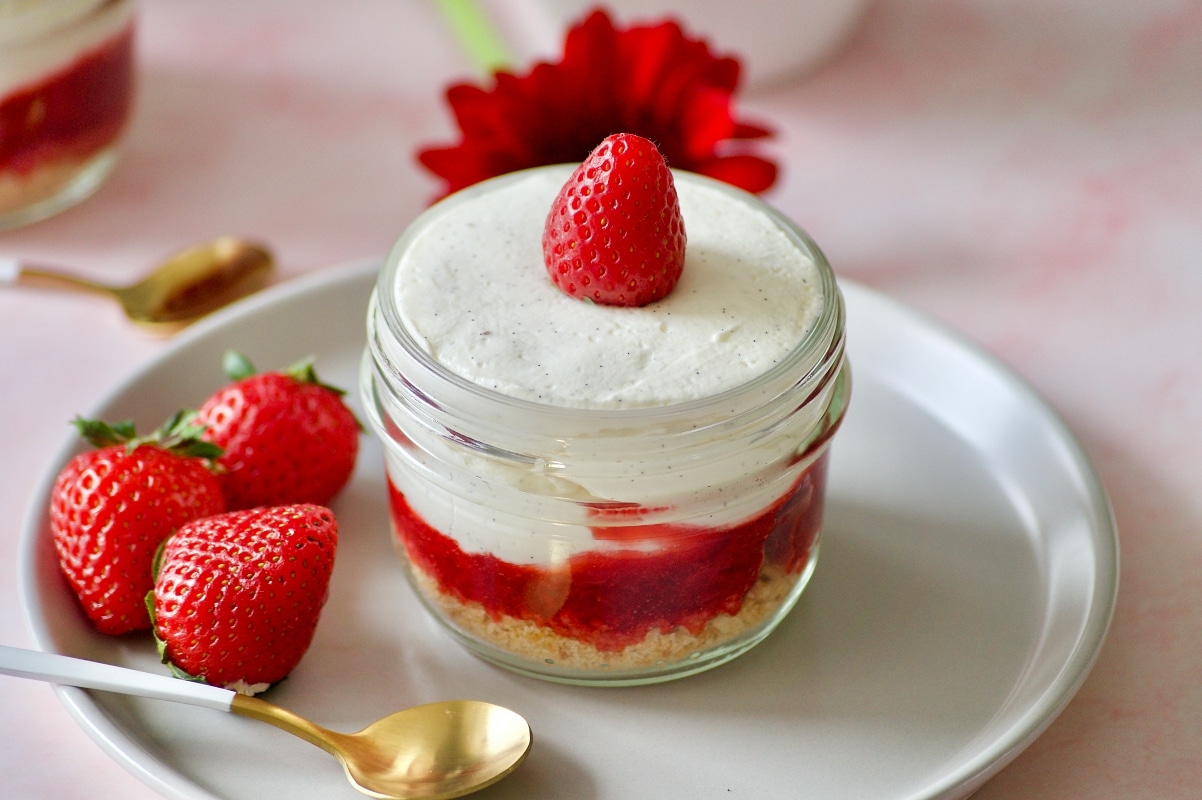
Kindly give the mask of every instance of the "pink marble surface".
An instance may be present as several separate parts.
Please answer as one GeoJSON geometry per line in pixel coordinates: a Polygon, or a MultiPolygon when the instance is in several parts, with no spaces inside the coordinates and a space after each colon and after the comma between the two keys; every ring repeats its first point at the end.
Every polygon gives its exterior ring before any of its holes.
{"type": "MultiPolygon", "coordinates": [[[[882,290],[960,331],[1014,367],[1065,417],[1093,458],[1112,500],[1123,542],[1120,599],[1108,641],[1080,693],[1046,733],[978,793],[979,798],[1191,798],[1202,794],[1202,387],[1202,5],[1196,3],[1049,0],[877,0],[852,40],[816,72],[745,95],[741,106],[780,129],[774,148],[788,168],[770,199],[815,235],[841,274],[882,290]]],[[[452,135],[439,88],[468,69],[428,3],[377,0],[325,3],[147,0],[141,17],[141,103],[122,163],[100,194],[54,220],[0,235],[0,256],[59,261],[122,282],[176,247],[228,231],[262,237],[278,251],[283,279],[383,252],[435,189],[411,158],[416,145],[452,135]]],[[[127,325],[113,306],[85,297],[3,289],[0,293],[0,416],[8,424],[0,470],[0,643],[30,645],[17,598],[16,548],[22,513],[73,417],[164,347],[127,325]]],[[[93,797],[131,800],[155,796],[92,743],[45,686],[0,677],[0,795],[15,798],[93,797]]]]}

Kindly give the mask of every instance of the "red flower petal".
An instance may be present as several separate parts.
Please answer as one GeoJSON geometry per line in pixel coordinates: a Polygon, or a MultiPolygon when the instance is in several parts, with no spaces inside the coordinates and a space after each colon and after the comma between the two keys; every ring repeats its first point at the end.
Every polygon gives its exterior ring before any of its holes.
{"type": "Polygon", "coordinates": [[[753,193],[763,192],[775,182],[778,174],[778,168],[774,163],[753,155],[733,155],[720,157],[698,165],[695,171],[706,176],[725,182],[753,193]]]}
{"type": "Polygon", "coordinates": [[[419,163],[444,180],[444,192],[449,193],[496,175],[545,164],[580,163],[605,136],[620,132],[636,133],[655,142],[671,167],[704,173],[759,193],[775,182],[777,167],[766,159],[744,152],[734,155],[720,153],[727,142],[768,137],[771,130],[733,117],[732,101],[739,82],[740,64],[735,58],[714,56],[705,40],[688,38],[674,20],[617,30],[605,12],[595,10],[566,33],[563,57],[558,63],[537,63],[526,76],[497,72],[492,90],[465,84],[451,86],[445,94],[461,133],[460,143],[426,148],[418,152],[419,163]]]}

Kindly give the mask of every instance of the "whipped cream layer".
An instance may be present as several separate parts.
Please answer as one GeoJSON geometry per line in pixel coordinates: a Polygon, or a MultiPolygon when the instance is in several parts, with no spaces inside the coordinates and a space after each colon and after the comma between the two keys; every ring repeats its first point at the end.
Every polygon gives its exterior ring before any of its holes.
{"type": "MultiPolygon", "coordinates": [[[[728,187],[684,172],[675,174],[689,243],[681,282],[665,300],[636,309],[594,305],[564,295],[551,282],[542,263],[541,236],[551,202],[573,169],[560,167],[526,172],[458,195],[430,210],[407,232],[389,259],[396,265],[384,287],[408,336],[440,366],[473,384],[518,399],[572,410],[574,423],[594,413],[606,416],[586,433],[564,433],[562,417],[528,411],[511,430],[501,417],[508,411],[485,393],[465,394],[415,370],[404,378],[438,407],[448,404],[479,440],[497,446],[490,436],[505,432],[499,449],[523,452],[524,432],[531,423],[560,443],[565,465],[550,451],[538,459],[509,458],[419,422],[386,400],[381,430],[388,440],[392,426],[414,447],[386,448],[389,476],[420,518],[471,553],[489,553],[509,563],[555,564],[584,551],[630,548],[632,542],[595,537],[592,527],[615,521],[589,511],[612,503],[656,511],[629,519],[643,525],[662,510],[675,521],[701,531],[728,528],[755,517],[786,494],[817,452],[799,462],[799,444],[821,424],[835,382],[826,382],[805,404],[765,429],[707,438],[705,454],[681,451],[680,435],[720,424],[743,405],[722,393],[749,383],[792,355],[827,311],[824,269],[763,205],[728,187]],[[724,399],[700,413],[687,411],[641,423],[643,413],[720,395],[724,399]]],[[[378,340],[384,360],[393,365],[409,363],[388,335],[378,340]]],[[[801,361],[786,386],[818,365],[801,361]]]]}
{"type": "Polygon", "coordinates": [[[551,283],[542,261],[541,236],[551,203],[573,169],[566,167],[534,171],[489,193],[456,199],[433,217],[400,258],[395,288],[397,306],[408,332],[441,366],[473,383],[513,397],[561,407],[612,409],[664,406],[716,395],[761,375],[792,351],[821,314],[824,300],[816,266],[768,214],[725,189],[688,173],[675,173],[688,242],[682,279],[666,299],[640,308],[594,305],[566,296],[551,283]]]}

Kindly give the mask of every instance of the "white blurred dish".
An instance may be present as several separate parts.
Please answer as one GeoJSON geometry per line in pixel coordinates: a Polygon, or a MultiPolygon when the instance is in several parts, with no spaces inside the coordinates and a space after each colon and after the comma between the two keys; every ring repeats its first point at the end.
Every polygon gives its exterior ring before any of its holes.
{"type": "MultiPolygon", "coordinates": [[[[668,15],[676,18],[689,36],[707,39],[714,54],[738,56],[743,65],[744,86],[754,87],[797,77],[832,56],[853,35],[871,0],[777,0],[749,4],[719,0],[608,0],[600,5],[611,11],[616,21],[625,24],[660,20],[668,15]]],[[[480,4],[521,63],[537,60],[558,60],[562,53],[564,31],[598,4],[589,0],[481,0],[480,4]]]]}

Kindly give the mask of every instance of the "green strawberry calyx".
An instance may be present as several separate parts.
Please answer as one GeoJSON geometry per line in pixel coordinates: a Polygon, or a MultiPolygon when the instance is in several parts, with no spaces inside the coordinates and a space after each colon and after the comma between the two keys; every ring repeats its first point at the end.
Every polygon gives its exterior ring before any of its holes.
{"type": "MultiPolygon", "coordinates": [[[[157,625],[156,602],[156,595],[153,587],[146,595],[144,600],[151,624],[151,629],[160,661],[167,666],[174,677],[191,682],[205,682],[203,677],[193,676],[173,663],[167,651],[167,643],[159,634],[157,625]]],[[[153,580],[157,583],[167,543],[173,537],[168,535],[158,546],[153,557],[151,572],[153,580]]]]}
{"type": "Polygon", "coordinates": [[[182,456],[197,458],[212,462],[221,456],[224,451],[220,446],[201,438],[207,427],[197,422],[197,412],[193,410],[180,410],[148,436],[138,436],[132,420],[111,423],[77,416],[72,423],[86,441],[98,448],[111,446],[122,445],[131,453],[141,445],[152,445],[182,456]]]}
{"type": "MultiPolygon", "coordinates": [[[[190,682],[205,683],[205,678],[191,675],[177,666],[171,659],[167,651],[167,643],[158,634],[155,607],[155,593],[152,588],[145,597],[145,604],[150,617],[153,636],[157,652],[161,662],[168,667],[173,677],[190,682]]],[[[156,553],[155,574],[158,572],[159,557],[156,553]]],[[[160,553],[163,548],[160,544],[160,553]]]]}
{"type": "MultiPolygon", "coordinates": [[[[347,392],[342,388],[323,382],[319,379],[313,366],[315,359],[311,356],[300,360],[279,372],[290,377],[300,383],[311,384],[324,388],[340,396],[344,396],[347,392]]],[[[257,374],[256,369],[251,361],[244,355],[236,351],[226,351],[223,360],[223,370],[230,379],[236,381],[245,379],[257,374]]]]}
{"type": "MultiPolygon", "coordinates": [[[[331,392],[340,397],[345,397],[347,390],[320,380],[314,368],[314,357],[308,356],[278,372],[302,384],[313,384],[331,392]]],[[[223,355],[223,370],[231,380],[238,381],[253,377],[257,372],[252,362],[244,355],[236,351],[230,350],[223,355]]],[[[364,427],[357,417],[352,413],[357,427],[362,431],[364,427]]]]}
{"type": "MultiPolygon", "coordinates": [[[[168,643],[159,635],[156,610],[156,595],[153,587],[146,595],[144,601],[151,623],[151,630],[160,662],[167,666],[172,676],[178,679],[198,683],[209,683],[205,677],[192,675],[174,663],[168,651],[168,643]]],[[[241,679],[223,687],[251,697],[270,688],[271,684],[263,683],[250,684],[241,679]]],[[[152,575],[156,583],[161,569],[167,542],[171,539],[170,535],[159,544],[152,561],[152,575]]]]}

